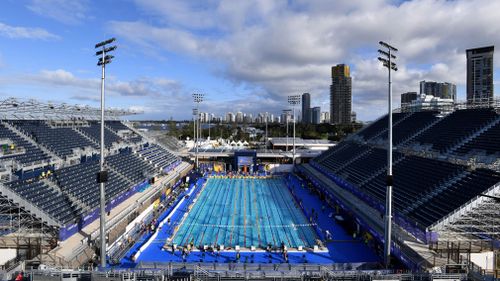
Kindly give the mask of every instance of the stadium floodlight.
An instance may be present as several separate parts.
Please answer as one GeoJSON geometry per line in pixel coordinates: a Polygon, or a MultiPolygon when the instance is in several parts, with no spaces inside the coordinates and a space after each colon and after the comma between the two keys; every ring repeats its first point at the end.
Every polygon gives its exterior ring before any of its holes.
{"type": "Polygon", "coordinates": [[[195,163],[197,169],[199,167],[198,150],[198,143],[200,134],[199,129],[200,131],[199,104],[204,101],[204,96],[206,96],[202,93],[193,93],[192,95],[193,99],[196,104],[196,110],[195,125],[197,124],[197,126],[195,126],[196,134],[195,149],[195,163]]]}
{"type": "Polygon", "coordinates": [[[398,49],[385,42],[381,41],[378,43],[386,50],[378,50],[378,53],[382,56],[377,59],[382,62],[383,66],[388,69],[388,146],[387,150],[388,156],[387,168],[386,187],[387,185],[386,194],[385,223],[384,239],[385,243],[384,248],[384,260],[386,267],[389,267],[390,260],[392,231],[392,197],[393,175],[392,170],[393,152],[392,135],[393,137],[392,124],[392,83],[391,70],[397,71],[397,65],[392,60],[396,60],[396,56],[393,53],[398,51],[398,49]]]}
{"type": "Polygon", "coordinates": [[[112,37],[114,38],[111,38],[107,40],[97,43],[95,46],[96,49],[101,47],[105,47],[105,45],[109,44],[117,40],[115,39],[117,38],[112,37]]]}
{"type": "Polygon", "coordinates": [[[104,150],[105,146],[104,137],[105,132],[104,127],[105,117],[104,119],[105,105],[105,65],[111,63],[114,56],[106,54],[109,52],[116,50],[116,46],[107,47],[107,45],[115,41],[115,38],[111,38],[95,45],[96,49],[100,48],[102,49],[96,52],[96,56],[100,56],[97,65],[102,67],[101,92],[101,115],[100,138],[100,170],[97,175],[97,181],[100,185],[100,255],[101,267],[106,267],[106,230],[105,226],[106,222],[105,211],[105,183],[108,179],[108,173],[104,169],[104,150]]]}
{"type": "Polygon", "coordinates": [[[296,155],[295,144],[296,131],[295,127],[296,125],[295,106],[300,104],[301,102],[301,96],[299,95],[289,95],[288,98],[288,102],[292,107],[293,128],[293,136],[292,153],[292,157],[293,165],[295,165],[295,153],[296,155]]]}

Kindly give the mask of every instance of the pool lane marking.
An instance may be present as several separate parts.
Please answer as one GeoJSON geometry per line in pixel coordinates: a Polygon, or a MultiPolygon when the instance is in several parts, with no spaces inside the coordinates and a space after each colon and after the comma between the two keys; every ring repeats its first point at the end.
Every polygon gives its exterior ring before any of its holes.
{"type": "Polygon", "coordinates": [[[244,226],[243,230],[244,242],[245,248],[246,246],[246,189],[245,191],[246,183],[245,185],[246,181],[247,180],[243,181],[243,191],[242,189],[244,199],[243,200],[243,207],[244,215],[243,213],[244,226]]]}
{"type": "MultiPolygon", "coordinates": [[[[234,202],[234,208],[232,216],[232,220],[231,225],[232,225],[230,239],[230,246],[232,246],[232,241],[234,229],[234,219],[237,208],[237,201],[239,200],[233,200],[234,202]]],[[[236,194],[235,199],[238,198],[239,190],[239,188],[236,188],[236,194]]],[[[232,182],[232,179],[231,180],[232,182]]]]}
{"type": "MultiPolygon", "coordinates": [[[[212,206],[212,208],[206,212],[205,213],[203,217],[203,223],[205,223],[205,219],[207,218],[208,213],[210,213],[208,217],[208,221],[212,217],[215,207],[216,206],[212,206]]],[[[216,188],[215,199],[217,200],[221,190],[220,186],[220,182],[217,182],[217,185],[213,188],[216,188]]],[[[199,244],[203,243],[203,239],[207,230],[208,226],[207,225],[201,234],[201,238],[197,244],[199,244]]],[[[216,202],[212,200],[211,204],[216,202]]],[[[208,199],[207,197],[207,203],[209,200],[208,199]]],[[[198,235],[199,237],[199,232],[198,235]]],[[[203,229],[203,226],[202,227],[203,229]]]]}
{"type": "MultiPolygon", "coordinates": [[[[207,179],[202,187],[202,190],[200,190],[199,195],[195,198],[193,198],[194,207],[190,212],[187,212],[187,214],[183,223],[188,219],[192,211],[193,213],[192,217],[196,220],[197,220],[200,213],[202,209],[205,205],[207,200],[203,201],[203,204],[201,205],[194,203],[194,199],[197,199],[197,201],[202,198],[203,194],[205,190],[206,186],[208,186],[208,181],[207,179]],[[194,212],[194,208],[195,206],[196,208],[196,212],[194,212]]],[[[188,224],[188,226],[181,242],[181,244],[184,239],[184,243],[185,244],[189,243],[189,239],[193,236],[192,233],[192,225],[188,224]],[[187,239],[186,237],[187,234],[187,239]]],[[[212,190],[206,190],[205,196],[208,197],[211,191],[212,190]]]]}
{"type": "MultiPolygon", "coordinates": [[[[299,217],[297,216],[296,207],[298,203],[293,196],[287,186],[286,187],[287,183],[284,179],[280,182],[279,190],[280,194],[284,197],[289,196],[292,201],[286,200],[285,201],[286,206],[289,208],[289,211],[295,222],[299,222],[301,221],[299,217]]],[[[304,229],[300,227],[295,229],[297,229],[297,235],[302,242],[304,247],[306,245],[307,240],[308,239],[304,240],[304,229]]],[[[294,226],[298,226],[295,223],[294,226]]],[[[300,245],[296,245],[297,247],[300,245]]]]}
{"type": "Polygon", "coordinates": [[[256,216],[256,225],[258,237],[259,245],[263,245],[261,243],[260,231],[259,224],[259,215],[257,206],[256,202],[255,185],[255,179],[252,179],[251,184],[251,195],[253,194],[254,197],[252,201],[254,206],[256,216]]]}
{"type": "Polygon", "coordinates": [[[221,189],[224,189],[223,194],[225,194],[224,199],[221,203],[222,207],[223,208],[219,208],[220,215],[220,219],[218,223],[218,225],[214,225],[214,227],[217,227],[217,231],[215,237],[215,243],[218,244],[218,240],[219,234],[221,228],[224,210],[225,210],[226,202],[228,197],[229,192],[225,191],[225,186],[226,186],[224,181],[221,181],[222,184],[221,189]]]}
{"type": "MultiPolygon", "coordinates": [[[[268,203],[268,200],[261,200],[260,203],[264,205],[263,211],[264,209],[267,216],[267,223],[269,226],[270,231],[273,242],[274,240],[274,245],[277,245],[275,234],[275,230],[271,227],[271,219],[270,214],[272,210],[268,203]]],[[[261,192],[259,193],[263,195],[262,197],[271,197],[269,189],[269,187],[266,181],[265,188],[263,184],[263,188],[260,189],[261,192]]],[[[274,218],[272,221],[274,222],[274,218]]]]}
{"type": "MultiPolygon", "coordinates": [[[[273,193],[273,186],[276,187],[276,186],[275,182],[272,182],[271,189],[271,193],[276,203],[277,201],[280,206],[280,207],[284,205],[281,204],[281,202],[278,197],[277,199],[277,195],[274,191],[273,193]]],[[[285,227],[283,230],[284,235],[285,233],[286,240],[288,240],[289,245],[291,248],[292,244],[289,236],[289,232],[288,234],[285,227]]],[[[280,212],[277,211],[278,217],[282,225],[284,225],[282,217],[280,212]]],[[[278,208],[280,209],[284,209],[285,208],[278,208]]]]}

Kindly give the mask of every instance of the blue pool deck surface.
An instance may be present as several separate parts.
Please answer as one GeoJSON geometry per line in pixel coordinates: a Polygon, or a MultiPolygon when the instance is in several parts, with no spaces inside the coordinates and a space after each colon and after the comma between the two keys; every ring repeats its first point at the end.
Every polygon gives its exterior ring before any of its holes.
{"type": "Polygon", "coordinates": [[[320,208],[323,204],[320,199],[297,181],[286,182],[283,177],[271,179],[246,179],[210,178],[205,184],[191,187],[186,193],[191,193],[191,198],[180,202],[163,213],[158,221],[164,220],[168,216],[171,222],[158,229],[153,240],[148,232],[135,244],[122,261],[122,267],[132,267],[141,262],[236,262],[234,246],[239,245],[241,249],[239,262],[260,263],[281,263],[286,262],[280,252],[267,252],[263,250],[251,251],[249,246],[267,245],[266,241],[279,246],[282,240],[289,248],[288,257],[290,263],[325,263],[380,262],[380,258],[359,238],[352,238],[330,215],[335,211],[327,205],[323,213],[320,208]],[[180,250],[173,252],[162,249],[166,243],[181,245],[193,242],[195,246],[202,245],[211,245],[215,242],[227,248],[218,254],[211,252],[203,252],[195,250],[183,258],[180,250]],[[333,237],[322,251],[295,251],[296,246],[312,247],[318,238],[324,241],[324,230],[329,230],[333,237]],[[307,220],[313,207],[318,215],[317,225],[313,225],[307,220]],[[135,261],[131,259],[146,242],[147,244],[135,261]],[[296,202],[300,197],[304,210],[297,207],[296,202]],[[291,196],[290,189],[295,195],[295,199],[291,196]]]}

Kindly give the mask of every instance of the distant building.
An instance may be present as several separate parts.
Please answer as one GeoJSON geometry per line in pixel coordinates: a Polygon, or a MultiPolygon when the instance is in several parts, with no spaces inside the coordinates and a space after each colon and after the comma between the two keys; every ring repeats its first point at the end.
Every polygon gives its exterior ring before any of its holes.
{"type": "Polygon", "coordinates": [[[321,112],[321,116],[320,121],[322,123],[330,123],[330,116],[329,112],[321,112]]]}
{"type": "Polygon", "coordinates": [[[418,96],[417,92],[407,92],[402,94],[401,95],[401,108],[403,108],[409,106],[413,101],[417,100],[418,96]]]}
{"type": "Polygon", "coordinates": [[[420,94],[430,95],[443,99],[451,99],[455,101],[456,101],[456,85],[451,83],[446,82],[422,81],[420,83],[420,94]]]}
{"type": "Polygon", "coordinates": [[[320,124],[321,122],[321,108],[319,107],[313,107],[311,110],[312,124],[320,124]]]}
{"type": "Polygon", "coordinates": [[[351,122],[356,122],[357,118],[357,116],[356,112],[352,111],[351,114],[351,122]]]}
{"type": "Polygon", "coordinates": [[[304,93],[302,96],[302,121],[303,123],[310,124],[311,122],[311,105],[310,107],[311,102],[311,98],[309,93],[304,93]]]}
{"type": "Polygon", "coordinates": [[[226,115],[226,122],[229,123],[234,123],[235,121],[235,116],[232,112],[228,112],[226,115]]]}
{"type": "Polygon", "coordinates": [[[444,107],[450,106],[450,107],[454,105],[454,101],[451,99],[443,99],[429,95],[422,94],[407,107],[406,106],[406,111],[420,111],[424,109],[429,110],[439,110],[443,108],[444,107]]]}
{"type": "Polygon", "coordinates": [[[350,73],[349,66],[342,64],[338,64],[340,65],[333,66],[331,70],[332,80],[332,84],[330,87],[330,117],[331,123],[336,124],[346,124],[351,122],[352,102],[352,78],[350,77],[350,73]]]}
{"type": "Polygon", "coordinates": [[[292,110],[290,109],[285,109],[287,110],[283,110],[281,117],[281,122],[284,124],[292,122],[292,110]]]}
{"type": "Polygon", "coordinates": [[[467,103],[472,104],[490,101],[494,98],[493,77],[493,62],[494,46],[485,47],[466,50],[467,62],[467,103]]]}
{"type": "Polygon", "coordinates": [[[243,117],[244,117],[242,112],[240,111],[236,113],[235,122],[238,123],[243,123],[243,117]]]}

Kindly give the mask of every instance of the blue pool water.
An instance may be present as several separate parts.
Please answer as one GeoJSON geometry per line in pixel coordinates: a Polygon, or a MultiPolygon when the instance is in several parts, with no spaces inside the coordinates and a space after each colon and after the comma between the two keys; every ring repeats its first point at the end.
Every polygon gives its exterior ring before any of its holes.
{"type": "Polygon", "coordinates": [[[249,248],[253,246],[264,249],[267,245],[278,246],[283,242],[287,247],[296,248],[300,246],[307,247],[313,247],[317,238],[315,231],[290,193],[282,178],[260,178],[248,179],[210,178],[187,215],[181,222],[173,238],[173,243],[179,245],[185,245],[192,242],[196,245],[223,245],[227,248],[237,246],[249,248]]]}

